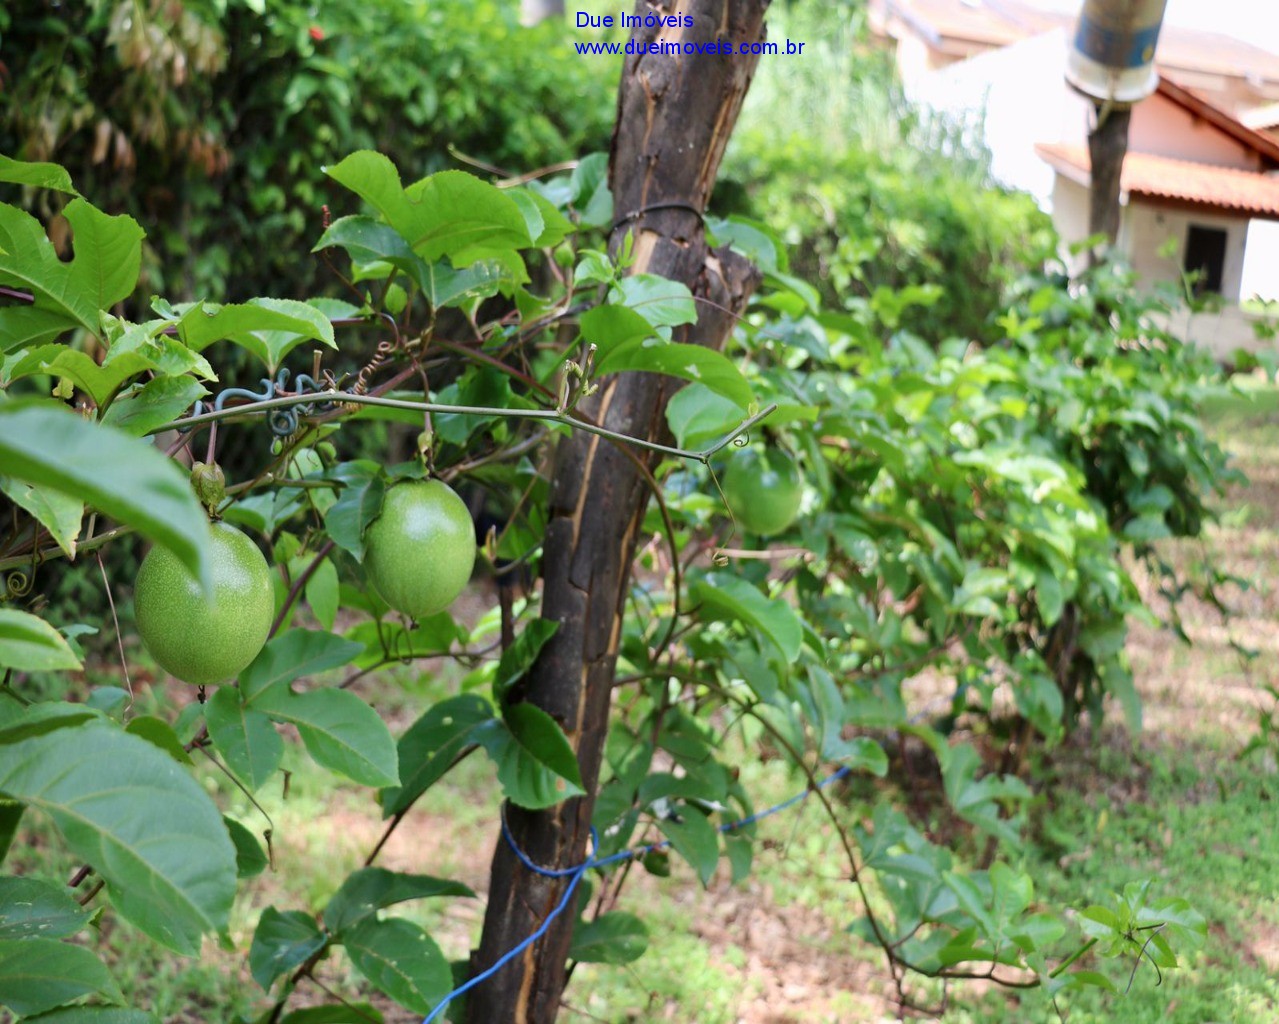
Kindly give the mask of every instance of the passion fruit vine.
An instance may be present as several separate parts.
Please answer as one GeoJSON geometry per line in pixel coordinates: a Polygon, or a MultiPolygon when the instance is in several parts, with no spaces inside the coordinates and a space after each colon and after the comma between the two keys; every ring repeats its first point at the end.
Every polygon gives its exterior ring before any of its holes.
{"type": "Polygon", "coordinates": [[[211,566],[213,589],[210,597],[205,594],[197,578],[165,547],[154,546],[142,562],[135,585],[135,609],[139,634],[148,652],[165,670],[180,680],[200,686],[218,684],[238,676],[258,655],[266,641],[274,612],[274,596],[269,568],[259,549],[245,534],[223,522],[211,526],[211,566]]]}
{"type": "Polygon", "coordinates": [[[455,491],[439,480],[399,482],[386,493],[381,514],[366,528],[364,565],[370,584],[389,606],[413,619],[420,619],[446,609],[468,584],[476,556],[476,532],[468,508],[455,491]]]}
{"type": "Polygon", "coordinates": [[[747,531],[762,536],[772,536],[785,530],[797,516],[803,498],[803,479],[797,464],[789,455],[777,449],[770,449],[763,454],[752,449],[733,458],[725,472],[722,484],[725,498],[734,516],[747,531]]]}

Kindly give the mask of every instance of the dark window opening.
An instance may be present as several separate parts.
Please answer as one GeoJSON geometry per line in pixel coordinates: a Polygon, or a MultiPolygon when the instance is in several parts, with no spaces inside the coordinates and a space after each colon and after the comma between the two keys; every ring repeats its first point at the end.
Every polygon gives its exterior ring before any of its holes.
{"type": "Polygon", "coordinates": [[[1184,268],[1187,273],[1197,275],[1193,285],[1196,294],[1221,294],[1228,237],[1227,230],[1196,225],[1190,225],[1188,230],[1184,262],[1184,268]]]}

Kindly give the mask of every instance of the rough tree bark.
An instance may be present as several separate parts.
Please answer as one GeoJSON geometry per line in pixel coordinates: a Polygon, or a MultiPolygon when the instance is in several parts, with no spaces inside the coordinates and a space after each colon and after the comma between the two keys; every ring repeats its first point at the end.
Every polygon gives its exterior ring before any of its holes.
{"type": "Polygon", "coordinates": [[[531,26],[551,17],[562,17],[565,13],[565,5],[564,0],[521,0],[521,23],[527,26],[531,26]]]}
{"type": "MultiPolygon", "coordinates": [[[[577,752],[587,795],[541,813],[509,808],[506,816],[514,839],[536,864],[551,868],[572,866],[584,860],[608,721],[621,624],[639,530],[650,495],[646,483],[626,452],[592,435],[578,433],[560,443],[555,462],[543,559],[543,616],[561,624],[520,686],[517,696],[543,708],[561,724],[577,752]]],[[[609,172],[617,221],[609,243],[616,252],[628,230],[634,230],[634,273],[654,273],[682,282],[708,302],[699,304],[699,320],[676,339],[720,348],[759,280],[754,268],[734,252],[708,250],[701,218],[758,59],[745,56],[628,56],[620,86],[609,172]]],[[[466,1018],[473,1024],[550,1024],[558,1014],[574,914],[564,913],[538,944],[470,993],[466,1018]]],[[[472,971],[481,971],[535,930],[562,896],[567,879],[548,879],[525,869],[505,843],[499,843],[492,863],[489,899],[480,947],[472,959],[472,971]]],[[[762,41],[768,0],[637,0],[636,13],[691,14],[696,27],[636,29],[636,42],[733,42],[762,41]]],[[[648,373],[622,373],[606,381],[582,410],[613,430],[652,439],[664,436],[664,410],[677,382],[648,373]]]]}
{"type": "Polygon", "coordinates": [[[1127,150],[1131,112],[1131,107],[1113,107],[1107,109],[1099,105],[1096,124],[1089,135],[1091,177],[1089,235],[1104,235],[1111,246],[1117,241],[1120,225],[1121,173],[1127,150]]]}

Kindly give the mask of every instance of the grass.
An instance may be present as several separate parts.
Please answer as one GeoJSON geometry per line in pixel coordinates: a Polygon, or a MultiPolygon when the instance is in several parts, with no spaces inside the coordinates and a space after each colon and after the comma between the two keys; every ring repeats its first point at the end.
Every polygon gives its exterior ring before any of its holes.
{"type": "MultiPolygon", "coordinates": [[[[1081,908],[1136,878],[1154,877],[1161,893],[1187,895],[1210,922],[1208,942],[1159,984],[1148,964],[1136,972],[1128,995],[1077,994],[1067,1008],[1070,1022],[1243,1022],[1279,1019],[1279,784],[1274,748],[1237,756],[1256,729],[1268,659],[1279,642],[1279,498],[1279,390],[1255,388],[1211,400],[1205,413],[1252,480],[1224,501],[1221,520],[1203,544],[1172,546],[1164,554],[1183,565],[1206,558],[1256,585],[1233,598],[1238,614],[1227,623],[1210,607],[1191,601],[1183,610],[1194,647],[1179,646],[1157,630],[1135,627],[1129,652],[1146,702],[1147,729],[1135,741],[1116,726],[1077,739],[1036,763],[1032,823],[1020,861],[1037,880],[1037,899],[1046,905],[1081,908]],[[1240,649],[1264,652],[1250,662],[1240,649]]],[[[846,933],[858,911],[832,828],[811,804],[762,824],[752,877],[736,888],[720,876],[704,891],[680,863],[669,880],[635,873],[620,906],[643,916],[652,938],[648,955],[627,967],[581,966],[572,978],[562,1019],[762,1024],[894,1020],[891,983],[878,952],[846,933]]],[[[273,830],[274,869],[245,886],[232,918],[235,944],[244,951],[263,906],[317,910],[376,843],[384,825],[367,792],[336,783],[290,744],[288,795],[275,783],[257,796],[273,830]]],[[[107,912],[93,941],[133,1000],[171,1024],[228,1021],[270,1005],[249,975],[242,955],[207,944],[199,960],[175,959],[107,912]]],[[[426,795],[378,858],[385,867],[459,878],[483,894],[492,849],[498,793],[489,764],[474,756],[426,795]]],[[[1042,998],[969,985],[953,988],[942,1020],[951,1024],[1018,1024],[1059,1019],[1042,998]]],[[[457,685],[452,677],[398,670],[371,677],[364,693],[401,731],[427,702],[457,685]]],[[[397,910],[428,928],[452,958],[466,958],[482,922],[482,900],[426,901],[397,910]]],[[[34,815],[6,865],[9,871],[66,877],[77,866],[34,815]]],[[[803,787],[779,764],[751,763],[741,778],[761,807],[803,787]]],[[[259,832],[268,821],[216,771],[207,767],[200,775],[231,813],[259,832]]],[[[141,712],[174,715],[191,690],[149,688],[145,669],[135,673],[141,712]]],[[[321,981],[351,996],[361,983],[338,954],[318,971],[321,981]]],[[[844,793],[846,814],[866,815],[868,788],[844,793]]],[[[297,1005],[322,1001],[322,991],[300,991],[297,1005]]],[[[418,1018],[386,1006],[390,1024],[418,1018]]]]}

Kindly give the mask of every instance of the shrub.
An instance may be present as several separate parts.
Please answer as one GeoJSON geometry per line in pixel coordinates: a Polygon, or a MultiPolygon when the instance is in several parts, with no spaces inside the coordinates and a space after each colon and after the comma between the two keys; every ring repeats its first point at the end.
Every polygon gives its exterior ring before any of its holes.
{"type": "MultiPolygon", "coordinates": [[[[426,0],[330,0],[321,6],[294,0],[186,0],[161,4],[92,0],[70,5],[29,0],[0,12],[0,49],[9,71],[0,94],[0,151],[29,160],[57,160],[109,211],[131,213],[150,226],[143,288],[178,298],[247,298],[259,294],[301,296],[338,285],[306,251],[321,229],[321,206],[335,196],[321,169],[357,148],[378,148],[394,158],[411,178],[457,163],[456,152],[500,167],[536,168],[606,144],[613,114],[611,79],[617,68],[609,62],[561,59],[567,27],[548,22],[529,30],[518,26],[518,4],[503,0],[437,4],[426,0]],[[244,245],[250,235],[270,244],[244,245]]],[[[55,240],[66,243],[65,223],[54,226],[55,240]]]]}

